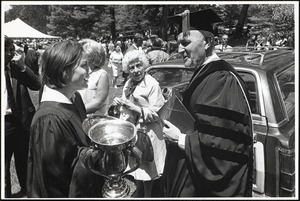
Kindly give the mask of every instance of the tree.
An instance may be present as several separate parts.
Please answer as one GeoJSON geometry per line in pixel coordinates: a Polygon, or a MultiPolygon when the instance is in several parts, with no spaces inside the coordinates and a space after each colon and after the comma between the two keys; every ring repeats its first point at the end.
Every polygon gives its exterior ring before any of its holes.
{"type": "Polygon", "coordinates": [[[259,4],[257,5],[251,5],[249,9],[249,22],[252,27],[250,34],[256,34],[260,33],[265,36],[267,36],[279,33],[281,35],[285,35],[294,34],[294,9],[295,9],[293,4],[259,4]]]}
{"type": "Polygon", "coordinates": [[[116,21],[118,32],[124,34],[128,35],[128,33],[133,34],[138,32],[143,34],[145,30],[150,29],[151,29],[156,26],[161,24],[161,18],[158,16],[161,15],[161,14],[159,10],[159,6],[145,5],[122,5],[120,6],[116,6],[116,21]]]}
{"type": "Polygon", "coordinates": [[[99,5],[61,5],[57,6],[53,5],[51,8],[51,15],[48,17],[49,21],[48,27],[51,31],[52,34],[60,35],[64,38],[69,37],[80,38],[84,38],[97,37],[101,34],[102,30],[106,30],[106,32],[110,32],[109,28],[110,28],[111,19],[110,19],[107,6],[99,5]]]}
{"type": "Polygon", "coordinates": [[[235,38],[237,38],[238,40],[238,38],[242,37],[243,29],[247,15],[247,10],[248,12],[249,5],[243,5],[241,10],[239,19],[236,27],[235,38]]]}
{"type": "Polygon", "coordinates": [[[47,16],[51,14],[50,13],[49,6],[47,5],[12,5],[10,10],[6,11],[5,14],[5,23],[17,19],[15,18],[19,18],[26,23],[36,29],[43,33],[48,34],[48,30],[49,31],[46,25],[47,23],[47,16]]]}
{"type": "Polygon", "coordinates": [[[111,22],[111,30],[112,40],[114,41],[116,38],[116,34],[115,19],[115,10],[113,6],[110,6],[109,8],[110,12],[111,22]]]}
{"type": "Polygon", "coordinates": [[[160,35],[164,36],[162,38],[163,40],[167,40],[167,21],[166,17],[167,18],[169,14],[168,12],[169,10],[168,11],[168,7],[169,6],[165,5],[163,7],[163,11],[162,24],[161,22],[162,26],[162,34],[160,35]]]}
{"type": "Polygon", "coordinates": [[[224,21],[216,24],[222,32],[222,27],[232,29],[236,28],[236,38],[240,37],[244,24],[254,27],[251,31],[259,31],[265,34],[281,32],[294,34],[294,4],[253,4],[249,5],[239,4],[190,4],[135,5],[131,4],[125,5],[106,5],[100,4],[98,5],[13,5],[11,9],[5,12],[5,23],[18,17],[36,29],[44,33],[66,37],[88,37],[93,38],[105,35],[111,35],[114,37],[114,32],[125,34],[143,33],[147,30],[151,30],[152,34],[156,34],[165,39],[168,37],[166,35],[170,29],[171,23],[165,18],[180,13],[187,9],[191,12],[208,8],[212,8],[224,21]],[[114,11],[114,17],[112,17],[112,8],[114,11]]]}

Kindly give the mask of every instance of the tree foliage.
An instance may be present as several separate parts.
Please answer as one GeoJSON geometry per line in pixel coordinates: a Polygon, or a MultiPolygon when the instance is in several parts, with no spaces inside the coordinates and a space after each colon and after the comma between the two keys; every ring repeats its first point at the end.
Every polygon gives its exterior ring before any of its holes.
{"type": "Polygon", "coordinates": [[[108,29],[110,21],[108,10],[106,6],[91,5],[50,5],[51,14],[48,18],[49,22],[47,25],[50,30],[51,30],[51,34],[55,34],[64,37],[74,37],[74,38],[78,37],[82,38],[89,37],[95,37],[106,32],[102,30],[108,29]]]}
{"type": "Polygon", "coordinates": [[[19,18],[23,21],[29,25],[42,32],[47,34],[48,30],[46,26],[48,22],[47,20],[47,16],[51,15],[51,11],[50,13],[49,8],[47,5],[12,5],[10,10],[6,11],[5,14],[5,23],[16,19],[19,18]]]}
{"type": "Polygon", "coordinates": [[[253,26],[252,33],[260,33],[263,35],[267,36],[271,34],[279,33],[281,35],[285,35],[294,34],[294,5],[290,4],[259,4],[255,5],[251,5],[248,12],[249,18],[249,23],[253,26]]]}
{"type": "MultiPolygon", "coordinates": [[[[144,32],[147,30],[152,30],[154,34],[160,34],[163,26],[169,25],[163,21],[163,16],[169,16],[180,13],[189,8],[191,12],[202,9],[211,8],[224,20],[216,25],[223,27],[230,28],[241,26],[241,12],[244,4],[191,4],[170,4],[163,9],[164,4],[156,5],[146,4],[133,5],[128,4],[124,5],[106,5],[102,4],[96,5],[81,5],[12,5],[11,9],[5,12],[5,23],[14,19],[19,18],[31,26],[44,33],[66,37],[80,37],[78,38],[88,37],[93,38],[102,36],[107,34],[111,34],[112,29],[110,25],[115,24],[117,34],[122,33],[127,33],[144,32]],[[114,7],[115,15],[114,20],[110,14],[110,8],[114,7]]],[[[245,25],[250,25],[261,31],[265,28],[264,32],[294,32],[294,4],[250,4],[245,20],[245,25]]]]}

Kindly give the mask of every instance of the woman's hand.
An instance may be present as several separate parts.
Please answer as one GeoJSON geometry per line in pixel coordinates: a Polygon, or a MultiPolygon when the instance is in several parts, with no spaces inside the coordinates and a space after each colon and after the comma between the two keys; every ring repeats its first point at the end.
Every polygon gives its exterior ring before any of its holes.
{"type": "Polygon", "coordinates": [[[141,114],[141,109],[140,107],[136,105],[132,102],[127,99],[124,99],[116,97],[113,101],[113,103],[111,104],[116,105],[120,105],[127,109],[137,113],[141,114]]]}
{"type": "Polygon", "coordinates": [[[132,102],[127,99],[123,100],[125,99],[122,99],[123,103],[122,106],[130,110],[139,114],[141,114],[141,109],[140,107],[136,105],[132,102]]]}
{"type": "Polygon", "coordinates": [[[116,105],[121,106],[123,103],[122,99],[118,97],[117,97],[113,99],[112,105],[116,105]]]}

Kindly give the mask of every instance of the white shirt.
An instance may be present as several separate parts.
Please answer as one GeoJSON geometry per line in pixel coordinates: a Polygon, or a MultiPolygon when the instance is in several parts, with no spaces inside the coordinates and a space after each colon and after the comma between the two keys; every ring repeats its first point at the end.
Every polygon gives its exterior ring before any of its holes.
{"type": "Polygon", "coordinates": [[[56,102],[69,104],[73,104],[70,99],[68,99],[65,95],[58,91],[54,89],[52,89],[50,88],[45,85],[44,85],[41,101],[41,102],[50,101],[56,102]]]}
{"type": "Polygon", "coordinates": [[[6,81],[3,82],[4,87],[3,100],[4,100],[3,103],[4,103],[3,106],[5,109],[5,115],[11,114],[12,112],[10,106],[9,108],[8,99],[8,94],[6,85],[6,81]]]}

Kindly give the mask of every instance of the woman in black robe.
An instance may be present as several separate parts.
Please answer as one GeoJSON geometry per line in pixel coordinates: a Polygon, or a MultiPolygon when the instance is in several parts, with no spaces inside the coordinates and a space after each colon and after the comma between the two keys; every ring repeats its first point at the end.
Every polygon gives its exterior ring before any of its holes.
{"type": "Polygon", "coordinates": [[[69,41],[64,41],[55,44],[44,52],[42,59],[42,79],[44,86],[39,108],[36,113],[32,121],[29,148],[27,192],[29,198],[56,198],[79,197],[101,197],[101,186],[103,183],[103,178],[96,175],[86,168],[83,162],[84,158],[89,151],[90,141],[85,133],[82,129],[82,123],[86,116],[85,107],[80,94],[76,91],[87,87],[88,73],[87,57],[81,45],[75,42],[69,41]]]}

